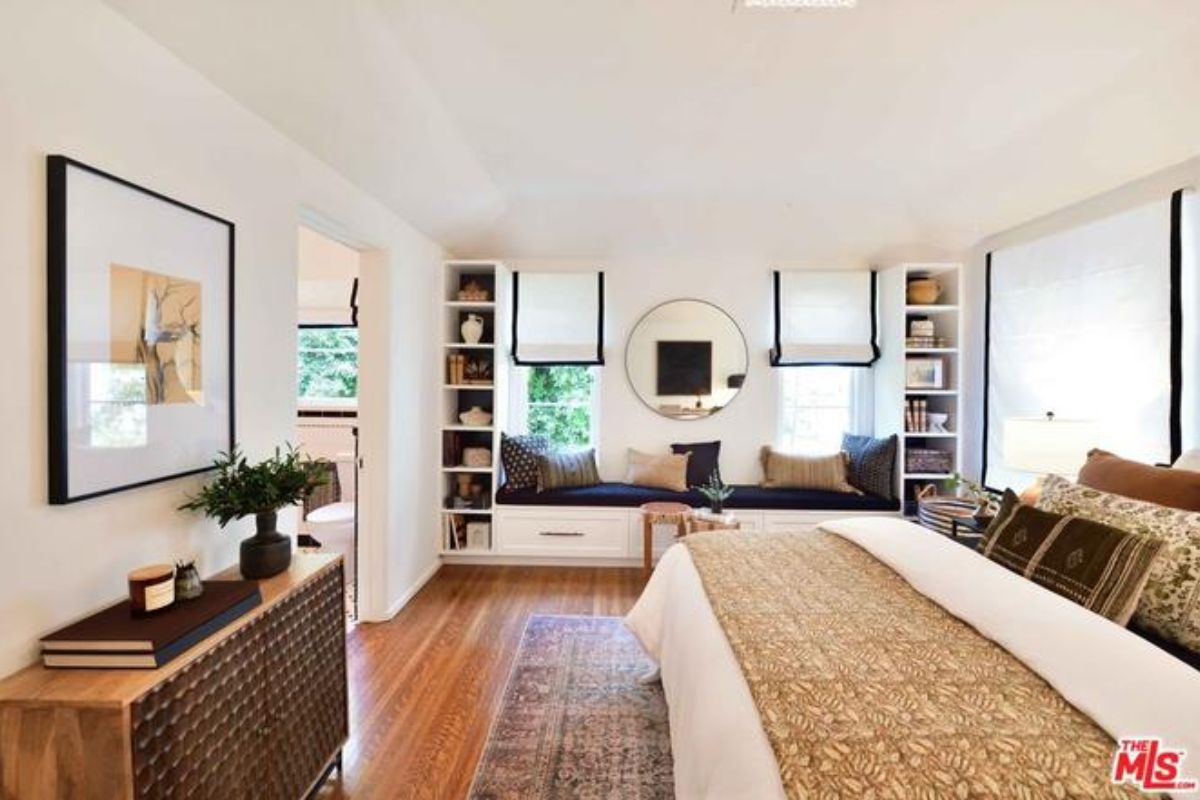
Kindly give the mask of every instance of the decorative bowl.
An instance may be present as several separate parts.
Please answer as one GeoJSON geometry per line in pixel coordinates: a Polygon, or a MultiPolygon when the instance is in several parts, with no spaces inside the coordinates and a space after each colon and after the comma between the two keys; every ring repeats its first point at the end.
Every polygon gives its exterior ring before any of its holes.
{"type": "Polygon", "coordinates": [[[481,427],[486,426],[492,421],[493,417],[492,413],[486,411],[479,406],[475,406],[470,409],[459,414],[459,419],[464,425],[481,427]]]}

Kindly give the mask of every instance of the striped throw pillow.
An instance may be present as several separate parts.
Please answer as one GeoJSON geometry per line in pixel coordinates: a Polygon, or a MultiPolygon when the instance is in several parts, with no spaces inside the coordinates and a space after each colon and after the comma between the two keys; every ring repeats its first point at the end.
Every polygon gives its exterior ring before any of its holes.
{"type": "Polygon", "coordinates": [[[585,487],[599,484],[600,481],[593,448],[578,450],[561,450],[544,453],[538,457],[538,492],[556,489],[585,487]]]}
{"type": "Polygon", "coordinates": [[[769,488],[796,488],[829,491],[852,494],[863,494],[848,482],[847,473],[849,460],[847,454],[843,452],[822,456],[789,455],[775,451],[770,446],[763,446],[760,457],[764,473],[763,486],[769,488]]]}
{"type": "Polygon", "coordinates": [[[986,557],[1052,591],[1121,625],[1127,624],[1136,608],[1154,561],[1164,546],[1164,542],[1080,517],[1056,514],[1022,504],[1012,490],[1007,490],[1001,508],[988,530],[982,552],[986,557]]]}

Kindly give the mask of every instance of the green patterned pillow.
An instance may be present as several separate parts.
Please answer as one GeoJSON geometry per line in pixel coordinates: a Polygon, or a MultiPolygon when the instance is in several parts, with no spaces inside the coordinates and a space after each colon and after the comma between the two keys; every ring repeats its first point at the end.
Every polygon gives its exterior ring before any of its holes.
{"type": "Polygon", "coordinates": [[[581,450],[557,450],[540,455],[538,459],[538,484],[537,488],[539,492],[556,489],[586,487],[600,483],[594,449],[589,448],[581,450]]]}
{"type": "Polygon", "coordinates": [[[1056,475],[1046,478],[1037,508],[1055,513],[1081,516],[1131,532],[1164,540],[1167,545],[1152,565],[1149,577],[1133,618],[1134,623],[1193,651],[1200,652],[1200,513],[1170,508],[1077,485],[1056,475]]]}

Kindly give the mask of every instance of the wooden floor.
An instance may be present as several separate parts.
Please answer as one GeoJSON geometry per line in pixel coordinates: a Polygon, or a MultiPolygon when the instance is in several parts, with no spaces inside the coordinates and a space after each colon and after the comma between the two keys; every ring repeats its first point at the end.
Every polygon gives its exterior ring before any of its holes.
{"type": "Polygon", "coordinates": [[[498,706],[527,617],[533,614],[623,615],[633,604],[645,583],[641,569],[620,569],[444,566],[399,615],[388,623],[358,625],[349,636],[351,740],[344,753],[345,776],[333,776],[319,798],[462,798],[468,789],[494,713],[498,706]]]}

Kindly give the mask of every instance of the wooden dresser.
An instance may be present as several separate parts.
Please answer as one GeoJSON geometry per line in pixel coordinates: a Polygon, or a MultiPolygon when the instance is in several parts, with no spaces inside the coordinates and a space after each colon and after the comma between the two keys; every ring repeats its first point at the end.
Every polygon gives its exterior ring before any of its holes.
{"type": "MultiPolygon", "coordinates": [[[[261,582],[262,605],[157,670],[52,670],[35,665],[0,682],[0,796],[3,800],[163,798],[289,800],[305,797],[334,765],[349,734],[343,573],[341,558],[333,555],[297,554],[289,571],[261,582]]],[[[239,578],[236,569],[216,577],[239,578]]]]}

